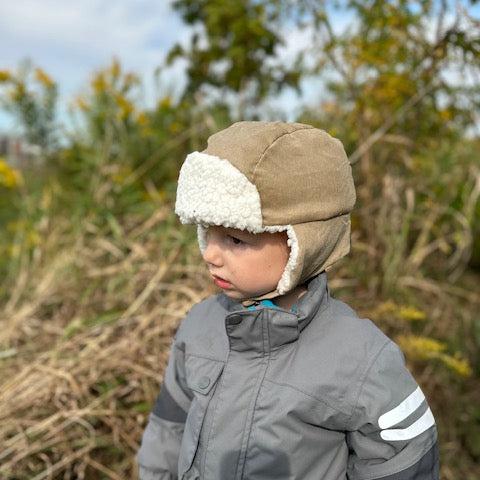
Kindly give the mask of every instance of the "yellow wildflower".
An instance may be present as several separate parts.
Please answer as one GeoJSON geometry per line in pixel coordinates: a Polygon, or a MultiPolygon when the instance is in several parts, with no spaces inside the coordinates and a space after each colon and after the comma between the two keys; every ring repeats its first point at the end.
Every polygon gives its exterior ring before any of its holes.
{"type": "Polygon", "coordinates": [[[440,117],[443,121],[448,121],[452,120],[454,115],[452,109],[448,108],[444,109],[442,109],[439,111],[440,117]]]}
{"type": "Polygon", "coordinates": [[[394,315],[398,308],[398,307],[392,300],[388,300],[378,304],[373,308],[366,313],[371,319],[376,320],[383,320],[381,319],[389,318],[394,315]]]}
{"type": "Polygon", "coordinates": [[[138,115],[137,120],[138,124],[143,127],[149,124],[149,119],[146,113],[144,112],[140,112],[138,115]]]}
{"type": "Polygon", "coordinates": [[[165,109],[167,109],[171,107],[171,98],[168,96],[166,96],[161,99],[158,104],[158,108],[165,109]]]}
{"type": "Polygon", "coordinates": [[[43,86],[48,89],[55,87],[55,83],[52,79],[46,72],[39,68],[35,68],[35,77],[38,82],[43,86]]]}
{"type": "Polygon", "coordinates": [[[472,369],[467,359],[463,358],[459,352],[456,352],[453,356],[445,353],[440,354],[439,359],[448,367],[457,374],[461,376],[467,377],[472,374],[472,369]]]}
{"type": "Polygon", "coordinates": [[[23,184],[23,178],[20,172],[14,169],[7,164],[6,161],[0,158],[0,184],[8,188],[15,188],[15,187],[23,184]]]}
{"type": "Polygon", "coordinates": [[[422,360],[434,358],[438,358],[440,353],[446,350],[447,346],[443,343],[428,337],[412,335],[400,335],[395,339],[404,352],[413,359],[418,359],[422,360]]]}
{"type": "Polygon", "coordinates": [[[422,360],[431,359],[438,359],[454,372],[463,377],[467,377],[472,375],[472,369],[467,359],[457,352],[452,356],[445,352],[447,346],[443,343],[431,338],[411,335],[404,335],[396,338],[397,343],[407,355],[413,359],[418,359],[422,360]]]}
{"type": "Polygon", "coordinates": [[[11,80],[11,74],[6,70],[0,70],[0,83],[5,83],[11,80]]]}
{"type": "Polygon", "coordinates": [[[103,72],[102,72],[95,74],[91,82],[91,85],[95,93],[98,94],[104,93],[107,89],[108,85],[104,75],[103,72]]]}
{"type": "Polygon", "coordinates": [[[9,92],[10,99],[15,102],[21,101],[25,96],[26,94],[26,88],[24,83],[18,80],[15,84],[15,88],[9,92]]]}
{"type": "Polygon", "coordinates": [[[387,300],[387,301],[381,303],[375,308],[375,312],[379,315],[391,314],[395,312],[396,311],[398,306],[392,301],[391,300],[387,300]]]}
{"type": "Polygon", "coordinates": [[[110,72],[113,79],[117,79],[119,77],[121,69],[119,60],[116,58],[114,58],[111,65],[110,72]]]}
{"type": "Polygon", "coordinates": [[[468,377],[472,375],[472,369],[467,359],[461,357],[460,353],[457,353],[453,356],[446,354],[441,354],[439,357],[442,362],[453,371],[459,375],[463,377],[468,377]]]}
{"type": "Polygon", "coordinates": [[[417,321],[426,320],[426,313],[414,307],[408,306],[404,306],[399,309],[399,313],[398,313],[401,318],[407,320],[412,321],[419,320],[417,321]]]}
{"type": "Polygon", "coordinates": [[[120,119],[126,119],[135,109],[134,105],[125,97],[123,95],[117,94],[115,97],[117,103],[120,108],[120,119]]]}

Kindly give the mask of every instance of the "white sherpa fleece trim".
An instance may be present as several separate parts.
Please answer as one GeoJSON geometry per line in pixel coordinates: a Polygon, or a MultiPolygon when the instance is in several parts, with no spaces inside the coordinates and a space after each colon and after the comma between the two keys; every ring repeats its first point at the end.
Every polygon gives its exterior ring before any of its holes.
{"type": "Polygon", "coordinates": [[[188,155],[180,171],[177,190],[175,213],[179,216],[181,223],[200,224],[198,223],[221,225],[227,227],[244,229],[254,233],[261,231],[262,219],[260,197],[256,186],[249,181],[247,177],[229,162],[218,157],[198,152],[193,152],[188,155]]]}
{"type": "MultiPolygon", "coordinates": [[[[298,240],[292,225],[278,225],[276,226],[264,226],[261,231],[273,233],[275,232],[286,231],[288,236],[287,244],[290,248],[290,255],[283,273],[276,288],[281,296],[291,290],[296,285],[292,285],[292,273],[296,267],[299,251],[298,240]]],[[[202,255],[207,245],[207,236],[206,236],[208,225],[198,224],[197,227],[197,236],[200,250],[202,255]]],[[[232,228],[237,228],[239,227],[233,226],[232,228]]]]}
{"type": "Polygon", "coordinates": [[[297,238],[292,225],[263,226],[260,196],[256,186],[248,180],[246,176],[228,161],[215,156],[195,151],[188,155],[180,171],[176,196],[175,212],[179,217],[182,224],[197,224],[198,241],[201,252],[205,250],[207,244],[206,237],[207,225],[222,225],[228,228],[234,228],[248,231],[252,233],[287,231],[288,238],[287,243],[290,247],[290,255],[286,267],[278,284],[277,289],[280,294],[288,292],[292,287],[291,274],[296,266],[299,250],[297,238]]]}

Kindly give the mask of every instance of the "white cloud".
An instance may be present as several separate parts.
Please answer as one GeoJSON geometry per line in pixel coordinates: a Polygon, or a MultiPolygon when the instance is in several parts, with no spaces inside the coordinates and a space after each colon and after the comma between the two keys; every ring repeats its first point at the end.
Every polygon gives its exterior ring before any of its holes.
{"type": "MultiPolygon", "coordinates": [[[[134,70],[145,82],[147,102],[153,95],[153,72],[164,58],[166,53],[173,44],[189,35],[188,30],[176,13],[171,10],[169,1],[127,0],[116,2],[105,0],[81,0],[72,3],[59,0],[19,0],[11,2],[0,2],[0,68],[16,69],[21,59],[28,57],[38,66],[42,67],[58,82],[60,89],[60,103],[63,117],[67,101],[85,86],[92,72],[109,64],[114,55],[118,57],[126,70],[134,70]]],[[[177,66],[170,74],[177,78],[173,85],[178,87],[179,79],[182,75],[181,67],[177,66]]],[[[0,128],[11,123],[0,116],[0,128]]]]}

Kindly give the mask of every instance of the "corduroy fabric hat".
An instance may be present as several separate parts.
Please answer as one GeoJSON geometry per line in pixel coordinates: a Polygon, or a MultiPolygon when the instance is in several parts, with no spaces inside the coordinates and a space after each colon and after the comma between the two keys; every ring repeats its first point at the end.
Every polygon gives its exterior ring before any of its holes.
{"type": "Polygon", "coordinates": [[[284,294],[330,267],[350,251],[350,214],[356,199],[351,167],[341,142],[320,129],[301,123],[244,121],[235,123],[229,127],[210,136],[205,151],[190,153],[181,167],[178,183],[175,210],[182,224],[197,224],[198,243],[202,254],[206,247],[206,231],[209,224],[247,230],[253,233],[287,231],[290,250],[289,260],[275,290],[254,298],[242,300],[242,305],[248,306],[261,299],[270,299],[284,294]]]}

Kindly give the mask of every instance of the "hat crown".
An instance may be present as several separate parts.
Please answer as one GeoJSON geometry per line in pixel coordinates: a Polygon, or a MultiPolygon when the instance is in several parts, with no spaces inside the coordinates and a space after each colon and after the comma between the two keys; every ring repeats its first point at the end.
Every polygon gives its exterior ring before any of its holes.
{"type": "Polygon", "coordinates": [[[209,137],[207,147],[203,153],[225,159],[246,176],[249,181],[256,186],[260,197],[263,221],[263,225],[294,224],[319,220],[324,220],[348,213],[352,210],[356,199],[350,163],[341,142],[322,130],[302,123],[244,121],[235,123],[229,127],[209,137]]]}

